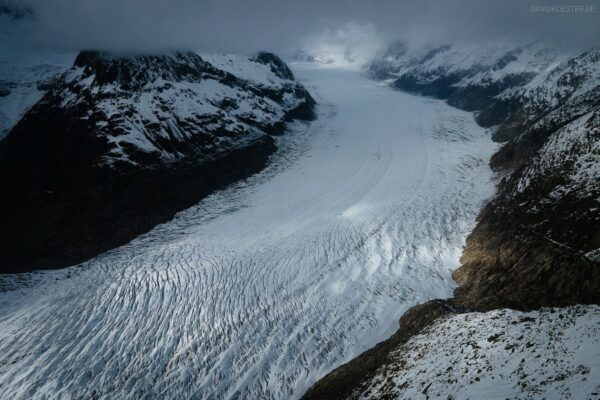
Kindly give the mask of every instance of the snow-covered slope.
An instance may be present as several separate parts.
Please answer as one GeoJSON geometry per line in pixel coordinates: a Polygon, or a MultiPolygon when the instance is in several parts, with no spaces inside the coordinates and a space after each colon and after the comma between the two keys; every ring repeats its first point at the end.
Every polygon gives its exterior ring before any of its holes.
{"type": "Polygon", "coordinates": [[[389,81],[393,86],[401,89],[448,99],[453,105],[470,110],[477,110],[489,105],[493,98],[510,89],[530,82],[533,78],[567,57],[569,53],[564,50],[552,48],[542,43],[535,43],[524,46],[516,46],[506,43],[495,43],[471,45],[446,45],[434,48],[409,49],[399,42],[389,47],[386,52],[369,63],[366,67],[368,74],[377,79],[389,81]]]}
{"type": "Polygon", "coordinates": [[[295,72],[305,86],[318,95],[319,119],[309,125],[298,123],[277,141],[282,149],[266,171],[222,192],[218,192],[132,243],[75,268],[0,278],[7,289],[0,296],[0,398],[25,399],[79,397],[114,398],[297,398],[319,377],[394,332],[397,318],[409,307],[430,298],[449,296],[453,287],[451,273],[481,203],[493,192],[487,160],[496,147],[484,130],[476,125],[471,115],[452,108],[439,101],[415,97],[389,89],[346,69],[299,67],[295,72]]]}
{"type": "Polygon", "coordinates": [[[600,139],[598,135],[600,106],[600,50],[591,48],[553,65],[522,87],[514,87],[500,95],[497,102],[485,112],[489,115],[499,110],[508,110],[498,130],[506,138],[513,138],[491,159],[494,165],[501,168],[509,167],[513,171],[500,183],[500,193],[495,203],[493,212],[499,220],[514,220],[521,230],[526,230],[546,239],[558,246],[564,246],[582,254],[593,252],[600,247],[600,232],[597,228],[600,217],[600,171],[598,167],[600,139]]]}
{"type": "Polygon", "coordinates": [[[484,126],[501,125],[495,136],[502,141],[511,139],[537,124],[537,130],[542,125],[553,125],[553,130],[572,120],[574,115],[583,115],[598,105],[598,87],[600,83],[600,53],[598,47],[583,51],[557,48],[542,41],[523,46],[495,43],[471,45],[447,45],[429,49],[410,50],[400,42],[392,45],[380,56],[371,61],[366,67],[367,74],[376,79],[383,80],[400,89],[446,99],[456,107],[479,112],[478,121],[484,126]]]}
{"type": "MultiPolygon", "coordinates": [[[[585,114],[552,133],[539,152],[516,178],[515,195],[521,194],[534,186],[551,175],[563,182],[547,189],[550,190],[542,196],[538,196],[538,202],[546,202],[559,199],[563,196],[571,194],[581,198],[591,197],[600,199],[600,147],[600,109],[585,114]]],[[[527,207],[532,208],[535,204],[527,204],[527,207]]]]}
{"type": "Polygon", "coordinates": [[[524,106],[533,110],[543,109],[548,110],[571,103],[581,102],[583,98],[595,98],[599,94],[593,93],[600,83],[600,53],[596,47],[585,51],[573,53],[564,53],[554,59],[552,63],[546,63],[546,67],[538,71],[531,81],[520,87],[512,88],[501,94],[500,99],[510,99],[516,97],[522,97],[524,106]]]}
{"type": "Polygon", "coordinates": [[[485,313],[473,313],[461,314],[441,319],[392,354],[392,361],[378,372],[360,391],[354,393],[353,398],[370,399],[392,398],[397,399],[506,399],[600,399],[600,336],[597,331],[600,324],[600,306],[576,306],[562,309],[547,309],[526,313],[504,309],[485,313]]]}
{"type": "MultiPolygon", "coordinates": [[[[598,94],[600,53],[596,47],[584,51],[552,47],[549,43],[537,42],[523,46],[495,43],[471,45],[447,45],[429,49],[410,50],[400,42],[390,46],[386,52],[369,63],[366,67],[368,74],[376,79],[389,81],[396,88],[447,99],[449,103],[463,109],[479,111],[478,121],[484,125],[517,124],[516,129],[523,130],[557,108],[570,106],[571,113],[583,107],[598,104],[598,94]]],[[[513,137],[505,133],[502,140],[513,137]]]]}
{"type": "Polygon", "coordinates": [[[536,75],[563,59],[570,53],[565,50],[553,48],[547,44],[540,42],[533,43],[523,46],[516,46],[510,43],[495,42],[466,45],[446,45],[429,48],[425,47],[416,49],[408,48],[401,42],[397,42],[388,47],[386,51],[369,63],[366,67],[368,72],[375,77],[391,79],[399,78],[407,74],[417,77],[419,81],[425,83],[450,77],[459,78],[455,82],[455,87],[465,87],[469,85],[481,85],[500,82],[512,74],[529,74],[536,75]]]}

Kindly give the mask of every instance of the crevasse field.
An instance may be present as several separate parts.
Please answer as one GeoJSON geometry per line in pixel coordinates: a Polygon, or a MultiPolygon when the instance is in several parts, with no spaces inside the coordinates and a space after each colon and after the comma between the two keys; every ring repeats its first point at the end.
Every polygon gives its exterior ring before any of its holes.
{"type": "Polygon", "coordinates": [[[496,147],[486,131],[476,125],[471,114],[451,108],[440,101],[411,96],[373,82],[352,69],[296,64],[293,71],[317,99],[319,118],[310,124],[300,123],[279,139],[280,150],[264,172],[214,195],[129,244],[74,268],[0,278],[0,399],[73,398],[297,398],[320,377],[395,332],[398,319],[409,307],[432,298],[449,297],[454,286],[450,272],[457,267],[461,248],[483,201],[494,193],[488,159],[496,147]]]}

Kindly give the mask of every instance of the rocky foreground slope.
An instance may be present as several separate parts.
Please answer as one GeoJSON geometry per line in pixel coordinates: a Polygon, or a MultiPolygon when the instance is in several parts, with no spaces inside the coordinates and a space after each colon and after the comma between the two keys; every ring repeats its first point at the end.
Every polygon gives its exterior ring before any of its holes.
{"type": "Polygon", "coordinates": [[[0,234],[0,251],[3,255],[2,272],[15,272],[75,264],[128,241],[159,223],[169,220],[175,213],[194,204],[211,192],[263,168],[275,147],[273,135],[283,134],[287,123],[295,119],[312,119],[314,101],[281,60],[273,54],[261,53],[254,57],[213,57],[213,62],[229,66],[219,68],[191,51],[152,55],[115,55],[86,51],[77,56],[72,67],[50,84],[42,98],[25,114],[0,143],[0,218],[4,222],[0,234]]]}
{"type": "MultiPolygon", "coordinates": [[[[536,43],[516,48],[503,45],[462,47],[446,46],[415,53],[399,42],[367,67],[368,74],[398,89],[444,99],[456,107],[475,112],[479,124],[491,128],[494,140],[505,143],[490,161],[499,176],[498,193],[481,212],[477,226],[468,238],[459,269],[453,273],[458,285],[453,299],[432,301],[409,310],[400,320],[400,328],[392,337],[326,376],[306,393],[305,398],[442,398],[478,396],[477,381],[466,383],[463,379],[480,360],[501,349],[482,349],[475,355],[465,351],[465,343],[454,341],[447,351],[461,352],[452,363],[467,366],[459,381],[454,381],[452,368],[437,373],[436,377],[447,381],[442,385],[432,378],[420,385],[414,369],[432,372],[424,361],[412,366],[410,357],[440,357],[436,342],[448,340],[448,335],[437,336],[445,325],[467,320],[504,318],[500,325],[507,327],[513,322],[501,316],[449,317],[456,314],[505,308],[528,311],[548,306],[568,306],[578,304],[600,304],[600,50],[568,51],[536,43]]],[[[586,381],[591,365],[597,375],[598,354],[590,353],[586,365],[575,366],[573,374],[562,362],[541,359],[529,381],[520,375],[527,374],[516,363],[504,369],[505,376],[487,387],[492,391],[496,382],[506,381],[512,390],[502,394],[525,398],[545,393],[564,398],[583,398],[599,396],[598,385],[578,385],[579,380],[586,381]],[[569,381],[558,388],[547,381],[569,381]]],[[[477,322],[465,340],[471,338],[470,346],[479,349],[480,341],[475,337],[476,327],[489,322],[477,322]]],[[[530,347],[525,335],[516,335],[514,346],[530,347]]],[[[565,331],[549,344],[560,348],[565,331]]],[[[582,312],[592,314],[597,325],[597,310],[592,307],[582,312]]],[[[582,329],[585,317],[574,322],[575,330],[582,329]]],[[[579,339],[587,345],[598,338],[587,336],[579,339]]],[[[501,368],[493,362],[484,368],[501,368]]],[[[529,318],[544,317],[536,311],[529,318]]],[[[538,357],[530,351],[524,357],[538,357]]],[[[593,328],[588,334],[597,335],[593,328]]]]}

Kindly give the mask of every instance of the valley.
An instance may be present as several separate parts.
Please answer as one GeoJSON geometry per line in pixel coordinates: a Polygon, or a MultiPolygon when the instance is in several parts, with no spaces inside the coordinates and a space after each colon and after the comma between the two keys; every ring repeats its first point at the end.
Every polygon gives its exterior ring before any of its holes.
{"type": "Polygon", "coordinates": [[[218,191],[126,245],[100,255],[76,267],[0,277],[0,397],[19,399],[79,397],[110,398],[140,397],[249,398],[298,398],[322,376],[395,332],[398,319],[408,308],[431,299],[450,297],[456,285],[451,277],[481,206],[495,193],[488,160],[497,147],[486,130],[476,124],[472,114],[449,107],[444,102],[399,92],[363,76],[359,71],[307,63],[292,64],[293,72],[317,102],[315,122],[294,121],[285,135],[274,138],[279,149],[262,172],[218,191]]]}

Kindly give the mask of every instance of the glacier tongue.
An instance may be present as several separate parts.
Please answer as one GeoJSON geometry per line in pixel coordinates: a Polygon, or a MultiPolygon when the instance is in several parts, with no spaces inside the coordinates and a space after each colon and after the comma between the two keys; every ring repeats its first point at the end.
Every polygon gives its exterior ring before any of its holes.
{"type": "Polygon", "coordinates": [[[210,197],[129,244],[72,269],[0,277],[0,317],[0,397],[18,399],[45,398],[296,398],[327,372],[392,334],[402,313],[415,304],[432,298],[449,297],[454,286],[450,272],[457,267],[461,248],[482,202],[494,193],[487,161],[496,147],[470,114],[452,108],[439,101],[411,96],[374,83],[355,71],[298,64],[293,67],[295,75],[318,96],[320,120],[310,124],[295,123],[289,135],[279,138],[283,149],[266,171],[210,197]]]}

